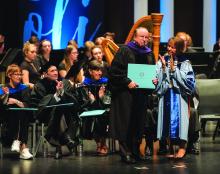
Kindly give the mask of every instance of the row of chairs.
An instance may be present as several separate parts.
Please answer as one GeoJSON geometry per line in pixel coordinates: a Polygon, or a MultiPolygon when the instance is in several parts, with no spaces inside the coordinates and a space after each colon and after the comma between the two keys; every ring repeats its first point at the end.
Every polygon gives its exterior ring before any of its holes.
{"type": "MultiPolygon", "coordinates": [[[[202,125],[202,129],[204,133],[205,131],[205,126],[207,121],[213,121],[217,122],[215,130],[213,134],[213,140],[215,140],[215,138],[218,132],[218,130],[220,126],[220,89],[219,91],[220,84],[220,79],[196,79],[196,83],[199,93],[199,104],[198,111],[202,125]]],[[[44,133],[45,125],[44,123],[40,123],[38,122],[40,121],[36,120],[29,125],[32,127],[31,139],[32,145],[32,152],[35,157],[36,155],[39,150],[40,146],[43,146],[43,150],[44,154],[46,154],[46,150],[48,147],[47,143],[44,137],[44,133]],[[40,124],[41,132],[38,142],[37,141],[37,135],[36,133],[40,124]]],[[[94,111],[91,111],[85,112],[80,115],[80,125],[82,125],[82,122],[83,118],[87,117],[100,116],[106,111],[104,110],[98,110],[94,111]]],[[[115,151],[115,142],[112,140],[108,142],[111,149],[111,151],[115,151]]],[[[23,108],[23,109],[31,111],[34,113],[39,109],[35,108],[23,108]]],[[[2,158],[3,154],[3,146],[1,142],[0,144],[0,155],[2,158]]],[[[0,126],[0,137],[1,137],[3,125],[1,121],[0,126]]],[[[55,106],[47,106],[50,107],[60,107],[57,105],[53,105],[55,106]]],[[[71,105],[74,103],[69,103],[65,105],[71,105]]],[[[9,108],[12,109],[22,109],[20,108],[9,108]]],[[[83,143],[80,145],[83,146],[83,143]]],[[[63,104],[59,105],[62,106],[63,104]]],[[[82,146],[81,148],[78,149],[82,149],[82,146]]]]}
{"type": "MultiPolygon", "coordinates": [[[[32,119],[34,120],[30,123],[31,131],[31,151],[34,157],[36,156],[40,149],[41,148],[42,148],[42,152],[44,157],[46,157],[48,152],[49,146],[48,142],[47,141],[44,136],[45,135],[46,125],[46,124],[36,119],[32,119]],[[40,136],[39,134],[40,131],[40,136]]],[[[83,119],[89,117],[99,117],[104,116],[105,112],[108,112],[108,110],[95,110],[91,111],[86,111],[82,113],[79,116],[80,124],[80,130],[82,130],[83,119]]],[[[25,110],[26,111],[33,112],[33,117],[36,118],[36,115],[38,111],[38,108],[9,108],[9,110],[23,111],[25,110]]],[[[115,142],[115,141],[109,138],[108,140],[108,144],[110,151],[111,152],[115,152],[116,147],[115,142]]],[[[83,153],[83,140],[82,133],[80,133],[80,142],[78,150],[78,154],[80,157],[83,153]]],[[[47,106],[46,105],[45,109],[53,107],[60,107],[67,106],[71,106],[74,104],[72,103],[65,103],[67,104],[63,104],[47,106]]],[[[0,144],[0,157],[3,158],[3,145],[1,141],[0,144]]],[[[0,137],[1,139],[2,135],[3,122],[0,122],[0,137]]]]}

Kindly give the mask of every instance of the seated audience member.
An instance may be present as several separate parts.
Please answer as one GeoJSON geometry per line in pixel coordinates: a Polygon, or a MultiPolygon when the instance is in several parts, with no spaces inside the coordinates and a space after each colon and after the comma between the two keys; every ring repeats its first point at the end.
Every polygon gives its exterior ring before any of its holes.
{"type": "Polygon", "coordinates": [[[90,41],[86,41],[84,45],[85,51],[85,53],[84,53],[88,61],[90,61],[92,58],[91,49],[95,46],[94,42],[90,41]]]}
{"type": "Polygon", "coordinates": [[[193,45],[192,37],[188,34],[186,34],[187,42],[187,47],[192,47],[193,45]]]}
{"type": "Polygon", "coordinates": [[[78,49],[78,45],[76,41],[74,40],[69,40],[67,44],[67,46],[71,45],[78,49]]]}
{"type": "Polygon", "coordinates": [[[97,37],[95,40],[95,45],[101,45],[104,38],[105,39],[104,37],[97,37]]]}
{"type": "Polygon", "coordinates": [[[84,71],[86,72],[88,68],[88,64],[93,58],[91,53],[91,49],[95,46],[94,42],[90,41],[86,41],[84,44],[84,48],[80,48],[79,51],[79,62],[82,66],[84,71]]]}
{"type": "MultiPolygon", "coordinates": [[[[29,159],[33,158],[33,156],[29,151],[28,146],[27,148],[28,136],[28,130],[30,115],[25,111],[18,111],[6,110],[5,113],[7,115],[8,127],[8,135],[6,135],[6,138],[10,141],[8,142],[13,142],[11,146],[11,151],[15,151],[19,153],[20,153],[20,158],[23,159],[29,159]]],[[[22,73],[20,67],[17,65],[13,64],[8,66],[6,71],[6,75],[9,79],[9,83],[4,87],[3,86],[0,90],[0,95],[4,95],[1,98],[1,104],[3,104],[7,109],[7,107],[20,108],[27,107],[29,102],[30,93],[29,88],[25,85],[21,83],[22,73]]]]}
{"type": "Polygon", "coordinates": [[[40,75],[39,70],[40,72],[40,67],[38,63],[36,58],[37,56],[37,49],[35,45],[28,42],[26,42],[23,47],[24,60],[23,61],[20,66],[22,70],[22,75],[23,73],[22,79],[23,83],[29,85],[31,89],[32,89],[35,83],[39,80],[40,80],[40,75]]]}
{"type": "Polygon", "coordinates": [[[56,67],[49,62],[42,67],[42,70],[44,78],[39,81],[34,87],[31,93],[31,98],[32,104],[41,108],[46,106],[53,105],[69,103],[74,103],[73,106],[67,107],[55,107],[47,109],[43,109],[38,115],[39,120],[48,124],[48,126],[45,137],[51,145],[55,146],[56,150],[55,159],[59,159],[62,158],[62,154],[61,147],[62,145],[66,145],[71,152],[75,149],[79,142],[78,137],[75,136],[75,128],[76,128],[74,124],[78,122],[76,115],[76,111],[79,106],[77,101],[74,95],[70,92],[69,81],[64,79],[63,81],[58,81],[58,71],[56,67]]]}
{"type": "Polygon", "coordinates": [[[79,53],[78,52],[77,47],[76,47],[72,45],[68,45],[66,48],[64,57],[63,61],[59,64],[58,71],[59,69],[59,75],[61,78],[65,78],[66,75],[70,69],[72,65],[73,65],[77,62],[79,53]]]}
{"type": "Polygon", "coordinates": [[[40,42],[37,36],[36,35],[32,35],[29,40],[30,43],[35,45],[37,49],[37,54],[38,54],[40,43],[40,42]]]}
{"type": "Polygon", "coordinates": [[[103,36],[104,38],[109,39],[113,41],[114,41],[115,35],[115,33],[110,32],[106,32],[103,36]]]}
{"type": "Polygon", "coordinates": [[[39,53],[37,59],[39,66],[41,67],[47,63],[47,61],[48,63],[50,59],[50,55],[52,50],[52,46],[50,41],[46,39],[45,39],[41,41],[39,47],[39,53]]]}
{"type": "Polygon", "coordinates": [[[107,63],[104,59],[104,56],[103,51],[101,46],[97,45],[95,45],[91,50],[92,59],[97,60],[101,65],[102,63],[103,69],[103,75],[104,77],[108,77],[108,69],[109,67],[107,63]]]}
{"type": "Polygon", "coordinates": [[[191,35],[186,34],[188,33],[182,32],[178,32],[176,35],[176,37],[178,37],[182,39],[183,41],[184,39],[184,51],[182,52],[189,53],[193,53],[198,52],[192,48],[191,49],[192,40],[190,36],[191,35]]]}
{"type": "MultiPolygon", "coordinates": [[[[101,63],[96,60],[94,60],[89,63],[89,74],[85,79],[83,83],[88,89],[88,94],[90,101],[90,105],[88,106],[88,110],[93,110],[106,109],[106,104],[111,104],[106,99],[111,96],[107,96],[108,92],[106,85],[108,80],[107,78],[102,76],[103,74],[102,72],[103,66],[101,63]]],[[[90,119],[89,118],[85,121],[89,122],[93,122],[94,120],[94,127],[93,136],[96,142],[97,146],[97,154],[100,155],[107,155],[108,151],[106,144],[106,142],[108,119],[105,114],[105,117],[94,118],[90,119]]]]}
{"type": "Polygon", "coordinates": [[[214,44],[213,48],[213,52],[220,52],[220,37],[217,42],[214,44]]]}

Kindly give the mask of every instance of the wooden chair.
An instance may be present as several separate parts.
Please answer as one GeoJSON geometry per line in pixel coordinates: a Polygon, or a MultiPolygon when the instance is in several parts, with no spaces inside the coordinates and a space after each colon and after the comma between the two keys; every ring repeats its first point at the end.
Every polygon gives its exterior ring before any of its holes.
{"type": "MultiPolygon", "coordinates": [[[[151,34],[152,35],[153,51],[156,61],[158,60],[159,51],[160,37],[160,28],[163,16],[163,14],[157,13],[152,13],[151,15],[142,17],[136,22],[135,23],[131,29],[126,39],[125,44],[126,44],[132,40],[135,30],[139,27],[146,27],[151,34]]],[[[113,42],[114,41],[108,39],[104,39],[104,40],[102,43],[103,50],[106,57],[106,59],[109,65],[110,65],[115,55],[119,48],[119,46],[113,42]]]]}

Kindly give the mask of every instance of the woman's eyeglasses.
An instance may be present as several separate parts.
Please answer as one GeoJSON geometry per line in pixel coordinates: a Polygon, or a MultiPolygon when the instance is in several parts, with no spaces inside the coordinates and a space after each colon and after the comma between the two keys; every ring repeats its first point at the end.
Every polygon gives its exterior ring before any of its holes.
{"type": "Polygon", "coordinates": [[[18,76],[23,76],[23,74],[14,73],[14,74],[11,75],[18,76]]]}

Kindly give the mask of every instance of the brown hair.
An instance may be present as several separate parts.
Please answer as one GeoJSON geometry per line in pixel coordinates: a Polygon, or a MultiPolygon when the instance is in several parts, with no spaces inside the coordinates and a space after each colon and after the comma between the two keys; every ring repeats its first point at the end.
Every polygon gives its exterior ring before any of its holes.
{"type": "Polygon", "coordinates": [[[111,32],[107,32],[102,36],[105,37],[109,36],[112,37],[114,40],[115,36],[115,33],[111,32]]]}
{"type": "Polygon", "coordinates": [[[184,52],[185,47],[184,40],[178,37],[175,37],[174,40],[174,45],[176,49],[176,53],[177,55],[184,52]]]}
{"type": "Polygon", "coordinates": [[[44,39],[45,40],[41,40],[39,46],[39,54],[43,54],[43,49],[42,49],[44,41],[45,42],[49,42],[51,46],[51,50],[52,49],[52,45],[50,40],[44,39]]]}
{"type": "Polygon", "coordinates": [[[102,46],[100,45],[94,45],[91,49],[91,53],[93,57],[93,49],[98,48],[103,52],[102,46]]]}
{"type": "Polygon", "coordinates": [[[77,47],[73,45],[68,45],[65,50],[65,53],[64,58],[62,62],[65,66],[65,68],[68,72],[71,67],[71,64],[68,56],[69,56],[74,48],[77,50],[77,47]]]}

